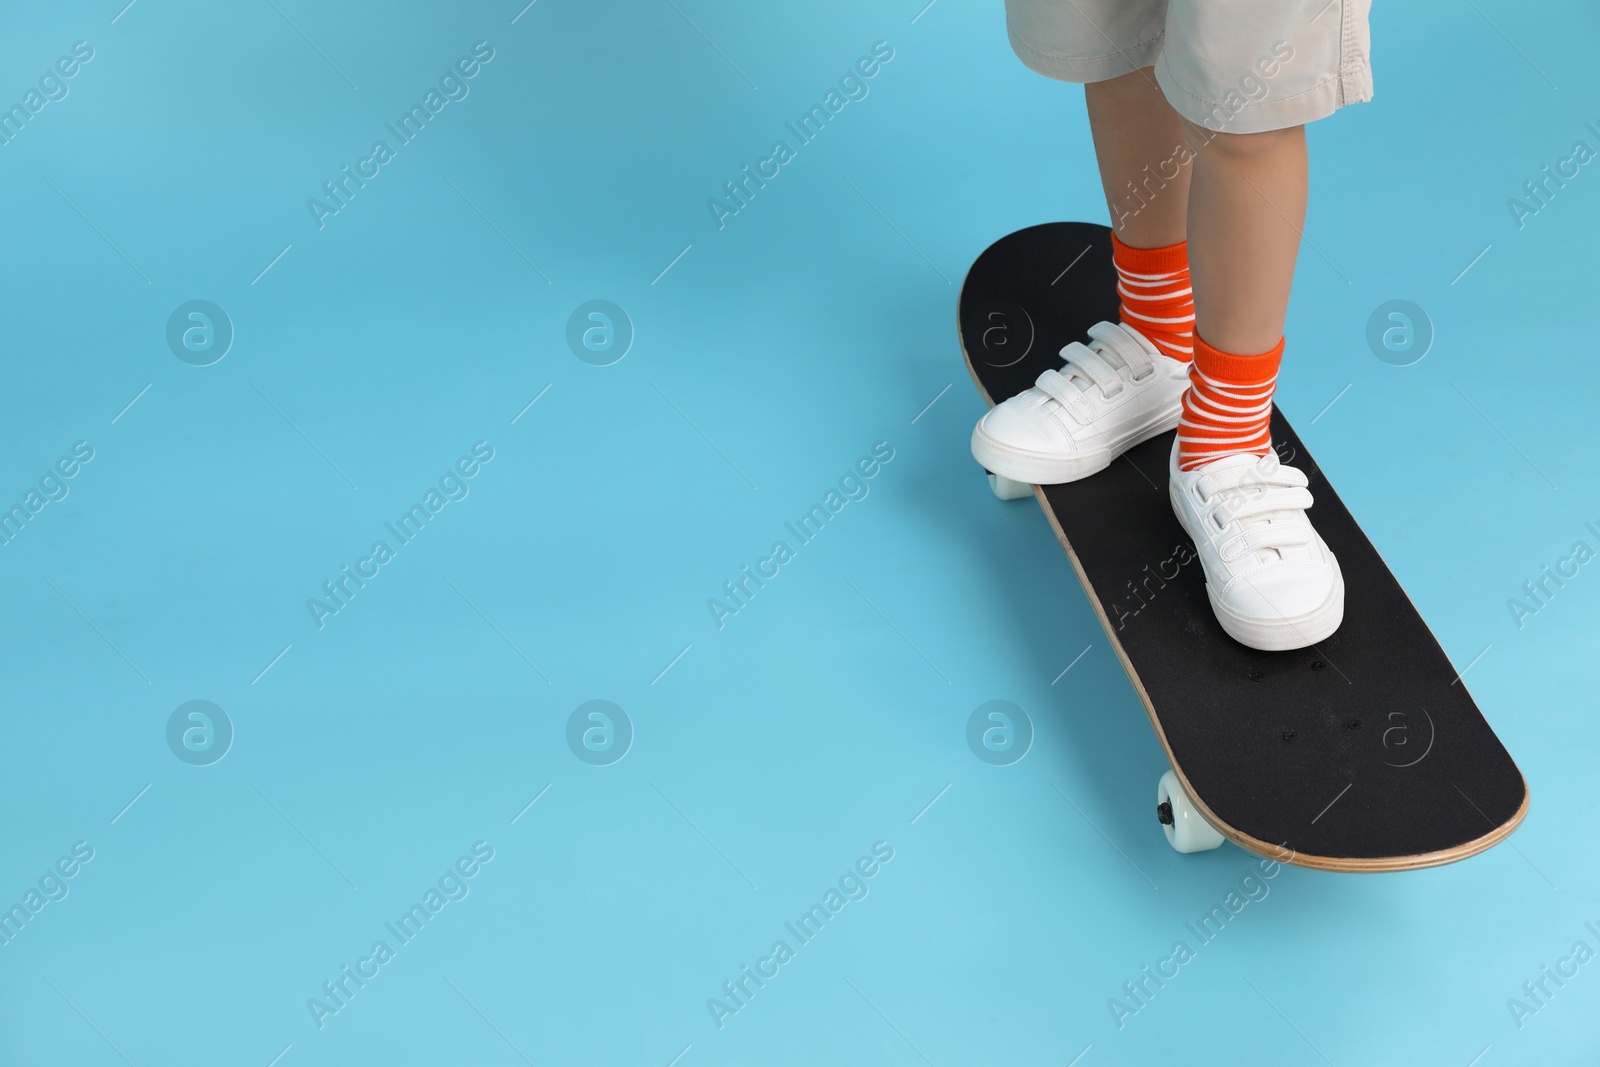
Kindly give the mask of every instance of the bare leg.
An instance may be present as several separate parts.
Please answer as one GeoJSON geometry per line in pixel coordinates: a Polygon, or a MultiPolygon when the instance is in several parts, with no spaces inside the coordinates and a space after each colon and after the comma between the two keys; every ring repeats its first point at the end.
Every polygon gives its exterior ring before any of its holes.
{"type": "Polygon", "coordinates": [[[1160,248],[1186,240],[1186,206],[1190,193],[1190,165],[1183,120],[1170,106],[1155,82],[1153,69],[1147,67],[1113,79],[1086,84],[1085,97],[1102,183],[1116,234],[1125,244],[1137,248],[1160,248]]]}
{"type": "Polygon", "coordinates": [[[1308,164],[1303,126],[1252,134],[1215,133],[1186,123],[1195,155],[1188,207],[1189,258],[1196,313],[1196,331],[1211,345],[1226,352],[1244,355],[1261,353],[1275,346],[1282,335],[1307,202],[1308,164]]]}

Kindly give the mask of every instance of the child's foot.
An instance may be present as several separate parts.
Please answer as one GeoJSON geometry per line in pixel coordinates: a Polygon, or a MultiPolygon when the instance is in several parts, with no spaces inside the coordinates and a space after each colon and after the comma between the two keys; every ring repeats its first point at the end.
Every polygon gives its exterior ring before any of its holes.
{"type": "Polygon", "coordinates": [[[1013,480],[1033,484],[1055,484],[1080,479],[1106,468],[1120,452],[1177,425],[1190,364],[1162,354],[1141,332],[1126,325],[1103,321],[1090,328],[1088,345],[1074,342],[1060,351],[1066,365],[1041,373],[1034,386],[994,407],[975,427],[971,444],[973,455],[987,470],[1013,480]]]}
{"type": "Polygon", "coordinates": [[[1269,446],[1264,455],[1234,454],[1186,471],[1179,468],[1179,444],[1175,441],[1170,466],[1170,496],[1176,516],[1197,547],[1206,578],[1209,601],[1224,631],[1244,645],[1269,652],[1306,647],[1330,636],[1342,622],[1345,586],[1336,560],[1304,513],[1313,504],[1303,472],[1281,464],[1269,446]]]}

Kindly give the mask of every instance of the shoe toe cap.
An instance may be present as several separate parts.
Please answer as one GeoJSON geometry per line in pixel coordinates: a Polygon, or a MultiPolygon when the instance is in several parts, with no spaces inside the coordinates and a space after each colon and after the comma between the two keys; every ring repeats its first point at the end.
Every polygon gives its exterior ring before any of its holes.
{"type": "Polygon", "coordinates": [[[978,425],[979,434],[998,444],[1024,451],[1057,454],[1075,449],[1070,435],[1063,432],[1047,406],[1047,398],[1030,389],[997,405],[981,419],[978,425]]]}
{"type": "Polygon", "coordinates": [[[1220,599],[1232,613],[1245,619],[1279,621],[1306,615],[1324,607],[1338,586],[1337,570],[1328,563],[1305,561],[1284,561],[1239,575],[1230,583],[1220,599]]]}

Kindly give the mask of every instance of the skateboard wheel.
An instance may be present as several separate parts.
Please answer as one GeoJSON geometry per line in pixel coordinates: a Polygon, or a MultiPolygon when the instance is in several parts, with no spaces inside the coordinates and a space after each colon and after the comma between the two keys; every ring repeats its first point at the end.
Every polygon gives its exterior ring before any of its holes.
{"type": "Polygon", "coordinates": [[[1004,500],[1013,500],[1025,498],[1033,495],[1033,487],[1030,483],[1019,482],[991,472],[988,476],[991,488],[997,498],[1004,500]]]}
{"type": "Polygon", "coordinates": [[[1179,853],[1190,853],[1215,849],[1224,842],[1225,838],[1203,818],[1173,771],[1169,769],[1161,777],[1158,784],[1158,814],[1169,843],[1179,853]]]}

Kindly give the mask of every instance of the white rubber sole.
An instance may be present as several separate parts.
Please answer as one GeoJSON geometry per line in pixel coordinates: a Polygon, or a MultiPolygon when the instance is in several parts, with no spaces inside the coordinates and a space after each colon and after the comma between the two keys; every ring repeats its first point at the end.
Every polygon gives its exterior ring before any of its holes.
{"type": "Polygon", "coordinates": [[[1181,403],[1176,403],[1169,412],[1158,413],[1136,428],[1124,431],[1101,448],[1064,455],[1034,452],[1009,445],[985,433],[982,420],[975,426],[971,442],[972,455],[986,470],[1012,480],[1033,485],[1059,484],[1079,480],[1106,469],[1116,457],[1126,450],[1176,427],[1181,414],[1181,403]]]}
{"type": "MultiPolygon", "coordinates": [[[[1309,647],[1331,636],[1343,622],[1345,587],[1337,559],[1332,558],[1335,582],[1328,596],[1321,605],[1300,615],[1269,619],[1246,617],[1232,611],[1219,601],[1207,576],[1206,591],[1213,612],[1224,632],[1240,643],[1259,651],[1287,651],[1309,647]]],[[[1182,510],[1173,499],[1175,488],[1169,485],[1169,501],[1183,529],[1198,546],[1200,540],[1190,528],[1182,510]]]]}

